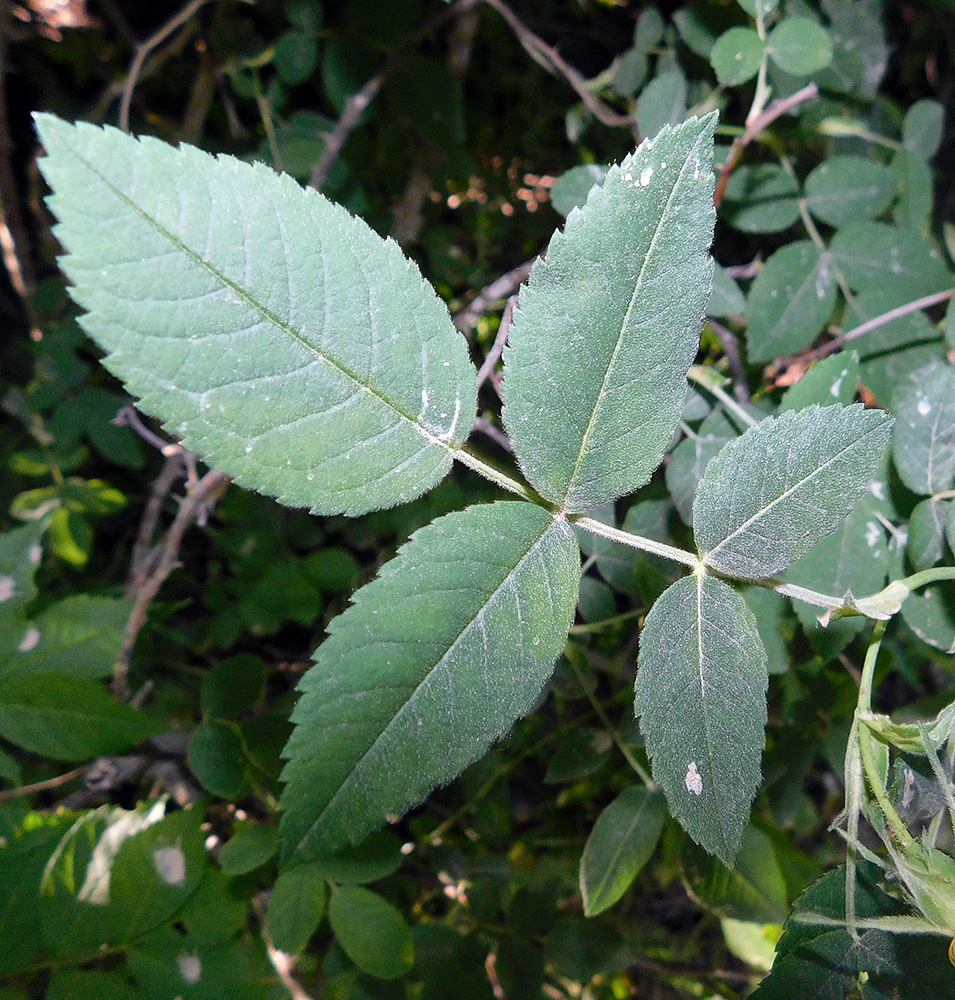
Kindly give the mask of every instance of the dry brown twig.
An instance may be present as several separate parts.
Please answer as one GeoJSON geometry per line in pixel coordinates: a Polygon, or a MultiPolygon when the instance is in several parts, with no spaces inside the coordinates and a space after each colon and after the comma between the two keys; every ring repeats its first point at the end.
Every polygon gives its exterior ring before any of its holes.
{"type": "Polygon", "coordinates": [[[603,124],[613,127],[631,127],[636,123],[633,115],[619,114],[598,98],[588,86],[588,81],[562,58],[557,49],[549,45],[528,29],[501,0],[482,0],[502,17],[516,35],[522,46],[535,61],[551,74],[563,78],[572,87],[588,110],[603,124]]]}
{"type": "Polygon", "coordinates": [[[724,196],[729,179],[739,160],[743,150],[753,139],[767,128],[773,121],[802,103],[818,96],[819,90],[816,82],[812,82],[789,97],[778,99],[770,104],[764,111],[747,124],[745,131],[734,139],[726,159],[721,168],[714,195],[714,203],[718,208],[724,196]]]}
{"type": "Polygon", "coordinates": [[[179,551],[186,532],[193,524],[204,524],[211,509],[231,481],[228,476],[213,470],[198,478],[195,472],[195,457],[176,443],[165,444],[135,418],[127,414],[123,421],[151,440],[158,439],[167,462],[154,482],[149,499],[145,505],[132,555],[126,595],[134,602],[125,628],[121,647],[113,668],[112,688],[117,697],[129,701],[128,670],[137,638],[147,620],[149,608],[162,585],[179,563],[179,551]],[[179,509],[161,541],[152,545],[162,508],[175,482],[186,474],[187,494],[179,503],[179,509]]]}
{"type": "MultiPolygon", "coordinates": [[[[123,84],[119,118],[120,128],[125,132],[129,132],[129,114],[133,93],[142,72],[144,64],[150,53],[192,19],[199,10],[212,0],[191,0],[182,9],[154,33],[137,46],[126,79],[123,84]]],[[[254,0],[243,0],[243,2],[254,2],[254,0]]]]}
{"type": "Polygon", "coordinates": [[[816,347],[793,357],[779,359],[774,366],[777,372],[777,382],[784,377],[784,373],[793,366],[804,368],[811,362],[830,355],[869,332],[910,314],[944,302],[955,297],[955,288],[916,299],[883,313],[816,347]]]}
{"type": "Polygon", "coordinates": [[[344,109],[335,125],[325,138],[321,155],[312,170],[308,182],[309,187],[320,190],[325,183],[347,140],[359,123],[364,112],[377,96],[382,86],[399,67],[409,54],[446,22],[475,5],[480,0],[458,0],[439,11],[414,32],[388,56],[383,67],[357,91],[346,98],[344,109]]]}

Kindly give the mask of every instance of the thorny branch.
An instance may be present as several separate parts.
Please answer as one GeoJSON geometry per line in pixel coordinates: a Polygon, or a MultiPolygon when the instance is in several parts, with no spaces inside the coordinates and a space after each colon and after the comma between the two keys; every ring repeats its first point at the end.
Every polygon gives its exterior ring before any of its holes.
{"type": "Polygon", "coordinates": [[[955,297],[955,287],[944,291],[924,296],[883,313],[816,347],[791,358],[784,358],[777,362],[777,380],[784,378],[784,373],[791,367],[803,368],[810,362],[829,355],[875,329],[879,328],[907,315],[941,303],[955,297]]]}

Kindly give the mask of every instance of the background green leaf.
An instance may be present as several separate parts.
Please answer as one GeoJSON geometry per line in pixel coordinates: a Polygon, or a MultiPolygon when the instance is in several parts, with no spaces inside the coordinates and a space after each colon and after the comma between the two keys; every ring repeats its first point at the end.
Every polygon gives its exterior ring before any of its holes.
{"type": "Polygon", "coordinates": [[[100,755],[120,752],[159,732],[161,728],[149,717],[112,697],[99,685],[90,680],[56,671],[38,671],[4,678],[0,688],[0,735],[24,749],[58,760],[81,761],[100,755]]]}
{"type": "Polygon", "coordinates": [[[896,420],[892,438],[892,446],[895,465],[904,483],[917,494],[928,495],[950,489],[955,481],[955,367],[941,365],[929,371],[921,370],[899,385],[893,406],[896,420]]]}
{"type": "Polygon", "coordinates": [[[304,949],[317,928],[325,910],[326,886],[321,872],[315,864],[299,865],[280,875],[274,885],[269,903],[266,917],[269,934],[275,947],[288,954],[296,955],[304,949]]]}
{"type": "Polygon", "coordinates": [[[414,951],[411,932],[398,910],[376,893],[360,887],[345,886],[334,890],[329,905],[329,919],[337,940],[351,960],[365,972],[382,979],[394,979],[409,971],[414,961],[414,951]]]}
{"type": "Polygon", "coordinates": [[[720,84],[724,86],[734,86],[749,80],[757,74],[765,53],[765,44],[755,30],[750,28],[734,27],[723,33],[716,41],[710,53],[710,60],[720,84]]]}
{"type": "Polygon", "coordinates": [[[593,189],[583,210],[570,215],[564,232],[555,234],[545,256],[535,263],[511,326],[505,357],[505,421],[523,471],[541,495],[574,512],[586,510],[639,488],[660,462],[682,407],[686,372],[697,349],[700,326],[710,290],[712,263],[707,252],[713,227],[711,150],[715,116],[667,128],[610,171],[602,186],[593,189]]]}
{"type": "Polygon", "coordinates": [[[759,272],[751,288],[746,310],[748,351],[752,360],[768,360],[783,355],[794,354],[806,347],[816,338],[831,315],[836,302],[837,286],[831,256],[810,241],[804,240],[788,244],[774,253],[759,272]]]}
{"type": "Polygon", "coordinates": [[[580,862],[580,885],[585,915],[594,916],[617,902],[652,855],[663,829],[667,814],[663,796],[642,786],[632,786],[623,792],[601,812],[587,840],[580,862]]]}

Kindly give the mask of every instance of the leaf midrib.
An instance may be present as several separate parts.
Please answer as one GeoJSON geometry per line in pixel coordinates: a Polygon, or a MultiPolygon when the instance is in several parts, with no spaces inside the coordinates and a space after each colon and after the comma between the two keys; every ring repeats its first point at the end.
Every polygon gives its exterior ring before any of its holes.
{"type": "Polygon", "coordinates": [[[665,207],[659,218],[637,276],[614,349],[608,362],[586,427],[581,439],[581,445],[565,493],[564,506],[569,501],[576,487],[578,474],[582,460],[587,450],[587,445],[596,422],[597,415],[606,394],[606,385],[623,344],[625,331],[642,285],[648,263],[653,255],[661,233],[664,229],[676,191],[689,165],[690,155],[699,145],[699,136],[687,152],[668,196],[665,207]]]}
{"type": "Polygon", "coordinates": [[[325,816],[331,812],[339,796],[343,794],[364,763],[374,752],[379,744],[388,734],[392,726],[414,700],[422,687],[442,665],[464,636],[498,596],[504,587],[514,576],[527,559],[536,551],[558,522],[564,520],[562,516],[555,516],[543,529],[539,535],[485,600],[477,614],[473,615],[449,644],[441,655],[424,673],[400,707],[393,713],[381,731],[353,765],[332,796],[305,833],[300,838],[293,853],[297,853],[321,824],[325,816]]]}
{"type": "Polygon", "coordinates": [[[431,443],[440,446],[453,455],[460,450],[452,447],[402,410],[393,402],[358,377],[354,372],[311,344],[293,327],[257,300],[252,294],[228,277],[138,205],[121,189],[117,187],[84,156],[73,147],[65,143],[73,155],[110,191],[128,207],[197,265],[205,270],[233,292],[250,308],[289,336],[318,359],[350,380],[361,390],[369,394],[412,426],[431,443]]]}

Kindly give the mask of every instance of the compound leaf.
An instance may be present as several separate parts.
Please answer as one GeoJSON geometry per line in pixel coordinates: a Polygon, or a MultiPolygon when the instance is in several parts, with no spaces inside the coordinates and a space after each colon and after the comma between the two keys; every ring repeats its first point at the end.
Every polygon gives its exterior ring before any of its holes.
{"type": "Polygon", "coordinates": [[[697,490],[693,510],[694,533],[706,565],[733,576],[756,579],[775,576],[818,541],[834,531],[865,492],[890,436],[891,420],[883,411],[867,410],[858,404],[847,407],[814,405],[762,421],[739,438],[727,444],[708,465],[697,490]]]}
{"type": "Polygon", "coordinates": [[[375,581],[355,593],[354,605],[330,624],[330,634],[301,683],[302,696],[291,718],[297,725],[287,746],[282,827],[285,859],[297,862],[328,854],[363,836],[424,798],[434,786],[451,780],[531,708],[563,647],[577,598],[580,553],[568,522],[526,502],[499,502],[449,514],[417,532],[375,581]]]}
{"type": "Polygon", "coordinates": [[[571,513],[591,509],[643,486],[661,460],[683,407],[687,370],[697,350],[701,323],[709,295],[713,263],[707,251],[714,223],[712,149],[714,115],[666,128],[609,171],[603,185],[592,189],[584,209],[570,213],[565,230],[554,235],[546,254],[534,266],[512,323],[505,358],[505,420],[521,466],[535,489],[571,513]]]}
{"type": "Polygon", "coordinates": [[[226,156],[215,158],[188,145],[177,149],[149,137],[137,140],[113,129],[70,124],[39,114],[36,122],[47,152],[41,168],[53,191],[49,205],[59,220],[56,233],[68,253],[60,263],[74,285],[72,295],[86,311],[83,326],[108,353],[105,363],[170,431],[239,483],[316,512],[356,514],[406,501],[437,484],[450,468],[453,452],[469,434],[475,407],[475,378],[463,338],[455,330],[443,305],[399,248],[313,190],[302,190],[290,177],[226,156]]]}
{"type": "Polygon", "coordinates": [[[698,843],[731,867],[747,821],[751,802],[760,782],[760,761],[767,715],[765,697],[768,680],[765,655],[754,616],[743,599],[723,581],[701,573],[681,578],[659,598],[647,616],[641,637],[634,702],[651,760],[654,779],[663,787],[671,813],[698,843]]]}

